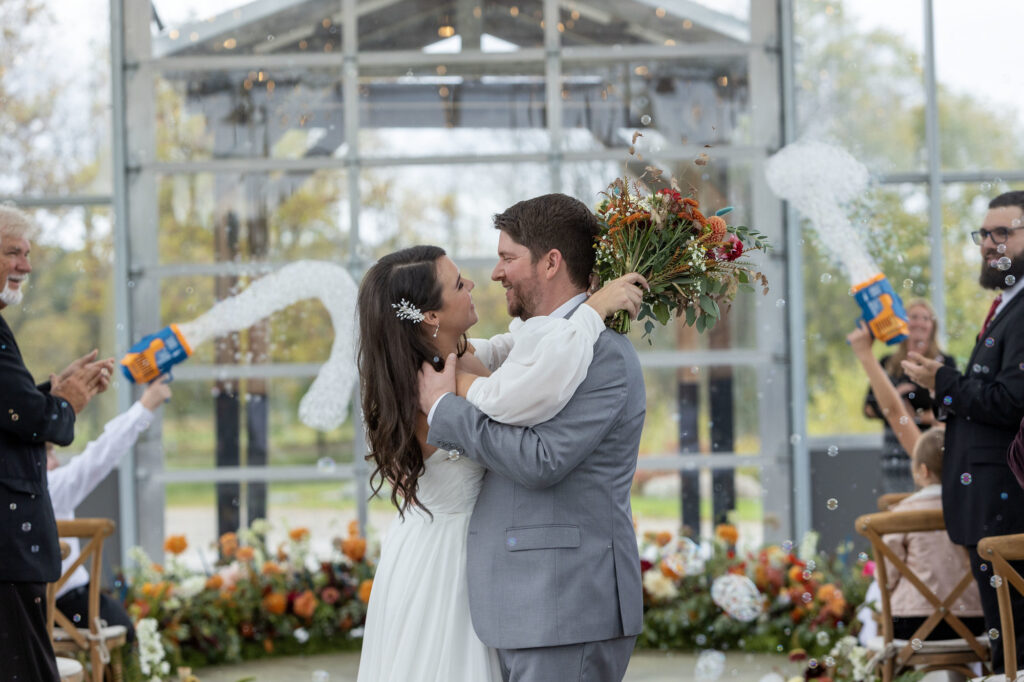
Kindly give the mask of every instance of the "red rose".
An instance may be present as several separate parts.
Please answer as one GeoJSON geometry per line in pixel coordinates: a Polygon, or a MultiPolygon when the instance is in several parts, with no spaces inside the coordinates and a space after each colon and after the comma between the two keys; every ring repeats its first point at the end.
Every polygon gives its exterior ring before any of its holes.
{"type": "Polygon", "coordinates": [[[652,568],[653,567],[653,563],[645,559],[641,559],[641,572],[643,573],[652,568]]]}
{"type": "Polygon", "coordinates": [[[726,245],[715,249],[713,252],[716,258],[720,260],[734,261],[742,255],[743,251],[743,243],[736,235],[728,235],[725,241],[726,245]]]}

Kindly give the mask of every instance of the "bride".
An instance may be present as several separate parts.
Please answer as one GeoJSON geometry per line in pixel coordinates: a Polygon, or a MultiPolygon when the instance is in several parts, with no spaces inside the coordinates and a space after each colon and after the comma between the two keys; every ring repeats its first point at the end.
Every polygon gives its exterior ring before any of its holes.
{"type": "Polygon", "coordinates": [[[424,361],[440,369],[449,353],[457,354],[458,392],[492,418],[509,424],[532,425],[548,420],[562,409],[586,376],[605,317],[623,308],[635,317],[640,301],[641,276],[630,273],[598,290],[568,319],[541,317],[513,321],[508,334],[469,343],[464,333],[478,320],[471,297],[473,285],[439,246],[417,246],[392,253],[375,264],[362,279],[358,300],[360,335],[359,361],[362,406],[374,471],[374,493],[387,483],[399,514],[385,538],[369,602],[358,682],[499,682],[502,678],[496,653],[477,638],[470,620],[466,572],[466,533],[484,471],[477,463],[426,445],[428,423],[417,402],[417,374],[424,361]]]}

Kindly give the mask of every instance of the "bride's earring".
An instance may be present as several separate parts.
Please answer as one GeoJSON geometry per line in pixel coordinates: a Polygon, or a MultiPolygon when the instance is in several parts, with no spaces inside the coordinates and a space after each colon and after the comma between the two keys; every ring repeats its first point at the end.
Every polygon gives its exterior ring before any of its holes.
{"type": "Polygon", "coordinates": [[[439,324],[435,324],[435,330],[432,336],[433,338],[437,338],[439,329],[439,324]]]}

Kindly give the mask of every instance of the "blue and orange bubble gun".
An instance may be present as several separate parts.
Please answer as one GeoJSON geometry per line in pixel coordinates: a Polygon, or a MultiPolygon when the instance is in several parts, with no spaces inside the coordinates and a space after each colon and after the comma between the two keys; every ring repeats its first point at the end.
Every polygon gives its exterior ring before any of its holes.
{"type": "Polygon", "coordinates": [[[129,381],[136,383],[148,383],[169,372],[171,367],[187,359],[193,352],[177,324],[172,324],[157,332],[146,336],[132,346],[121,361],[122,371],[129,381]]]}
{"type": "Polygon", "coordinates": [[[852,292],[862,310],[864,319],[876,339],[883,341],[888,345],[895,345],[908,337],[908,317],[901,300],[884,274],[880,273],[868,280],[853,287],[852,292]]]}

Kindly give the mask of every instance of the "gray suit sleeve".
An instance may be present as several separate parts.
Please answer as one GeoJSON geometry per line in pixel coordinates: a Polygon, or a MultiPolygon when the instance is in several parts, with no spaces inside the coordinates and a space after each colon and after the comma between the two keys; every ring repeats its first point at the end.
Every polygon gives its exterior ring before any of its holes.
{"type": "MultiPolygon", "coordinates": [[[[438,403],[431,423],[427,443],[443,450],[456,450],[491,470],[532,489],[546,488],[558,483],[593,451],[620,419],[626,407],[627,385],[626,366],[621,354],[614,353],[599,362],[592,363],[589,375],[565,408],[551,420],[531,427],[513,426],[496,422],[462,398],[449,394],[438,403]]],[[[521,396],[510,396],[510,399],[526,399],[521,396]]]]}

